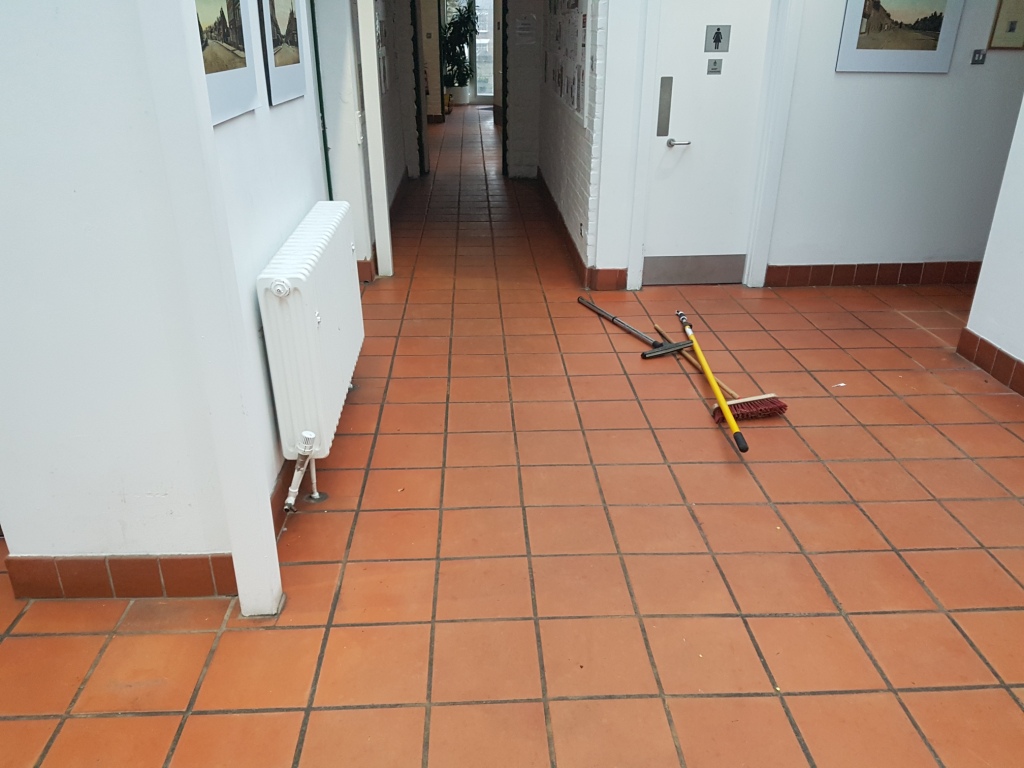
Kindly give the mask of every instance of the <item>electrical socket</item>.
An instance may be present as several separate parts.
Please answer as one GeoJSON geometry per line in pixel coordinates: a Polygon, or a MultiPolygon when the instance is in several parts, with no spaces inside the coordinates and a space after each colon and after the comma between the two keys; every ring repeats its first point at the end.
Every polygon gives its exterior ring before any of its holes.
{"type": "Polygon", "coordinates": [[[579,224],[579,231],[581,236],[585,235],[584,234],[584,229],[583,224],[581,221],[579,224]]]}

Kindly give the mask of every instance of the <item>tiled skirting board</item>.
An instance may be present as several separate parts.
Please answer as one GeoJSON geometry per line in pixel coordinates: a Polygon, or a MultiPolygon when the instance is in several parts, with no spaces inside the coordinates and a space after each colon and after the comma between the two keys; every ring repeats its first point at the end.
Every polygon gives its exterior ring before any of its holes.
{"type": "Polygon", "coordinates": [[[959,354],[993,376],[993,377],[1019,394],[1024,395],[1024,362],[1012,356],[965,328],[961,333],[957,350],[959,354]]]}
{"type": "MultiPolygon", "coordinates": [[[[561,226],[561,234],[570,253],[570,258],[583,288],[594,291],[612,291],[625,289],[627,280],[627,269],[602,269],[587,266],[585,256],[580,253],[562,218],[558,215],[557,219],[561,226]]],[[[538,176],[548,203],[553,210],[557,210],[557,205],[542,176],[538,176]]]]}
{"type": "Polygon", "coordinates": [[[9,556],[6,563],[15,597],[22,598],[183,597],[234,596],[237,592],[231,554],[168,557],[55,557],[9,556]]]}
{"type": "Polygon", "coordinates": [[[584,267],[582,259],[577,258],[576,265],[581,282],[586,289],[594,291],[607,291],[624,290],[626,286],[627,269],[601,269],[590,267],[584,267]]]}
{"type": "MultiPolygon", "coordinates": [[[[156,597],[201,597],[237,595],[232,556],[228,554],[175,556],[65,557],[10,556],[5,561],[15,597],[39,599],[53,598],[156,597]]],[[[285,519],[284,503],[295,462],[288,461],[282,467],[271,498],[275,535],[280,535],[285,519]]],[[[308,486],[308,475],[304,487],[308,486]]]]}
{"type": "Polygon", "coordinates": [[[973,284],[977,282],[982,262],[964,261],[940,262],[796,265],[772,265],[767,268],[765,279],[765,287],[900,285],[973,284]]]}
{"type": "Polygon", "coordinates": [[[361,283],[371,282],[377,278],[377,273],[376,259],[372,258],[367,260],[361,260],[357,261],[358,278],[361,283]]]}

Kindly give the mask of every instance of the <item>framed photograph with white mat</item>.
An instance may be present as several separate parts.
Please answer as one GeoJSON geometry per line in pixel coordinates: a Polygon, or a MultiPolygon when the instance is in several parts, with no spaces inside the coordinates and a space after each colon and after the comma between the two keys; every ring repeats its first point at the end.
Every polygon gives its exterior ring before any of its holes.
{"type": "Polygon", "coordinates": [[[305,64],[302,60],[305,34],[302,0],[259,0],[260,12],[269,99],[271,105],[277,105],[304,95],[306,89],[305,64]]]}
{"type": "Polygon", "coordinates": [[[948,73],[965,0],[847,0],[836,72],[948,73]]]}
{"type": "Polygon", "coordinates": [[[213,124],[218,124],[255,108],[257,99],[255,38],[250,27],[250,0],[195,0],[199,33],[213,124]]]}

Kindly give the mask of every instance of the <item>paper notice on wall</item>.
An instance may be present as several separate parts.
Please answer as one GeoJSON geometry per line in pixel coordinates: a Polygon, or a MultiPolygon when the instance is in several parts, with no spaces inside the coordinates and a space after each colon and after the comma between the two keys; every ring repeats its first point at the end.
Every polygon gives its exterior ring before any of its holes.
{"type": "Polygon", "coordinates": [[[545,28],[545,81],[549,83],[558,96],[580,119],[584,119],[586,113],[587,91],[586,87],[588,66],[596,68],[592,50],[588,59],[588,17],[591,3],[578,0],[548,0],[545,28]]]}
{"type": "Polygon", "coordinates": [[[516,46],[532,46],[536,44],[537,32],[537,18],[534,14],[518,17],[514,23],[514,42],[516,46]]]}

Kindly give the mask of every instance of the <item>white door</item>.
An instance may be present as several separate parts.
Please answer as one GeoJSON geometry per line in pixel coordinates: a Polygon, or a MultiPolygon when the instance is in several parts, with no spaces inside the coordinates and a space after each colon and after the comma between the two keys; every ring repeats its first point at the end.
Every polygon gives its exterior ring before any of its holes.
{"type": "Polygon", "coordinates": [[[654,102],[644,115],[653,116],[649,128],[650,147],[646,177],[646,215],[643,246],[643,284],[741,282],[749,240],[757,161],[762,87],[771,3],[764,0],[652,0],[650,11],[658,23],[647,27],[656,36],[656,52],[648,53],[644,76],[645,98],[654,102]],[[671,86],[671,110],[665,100],[671,86]]]}

